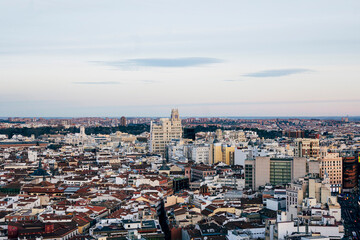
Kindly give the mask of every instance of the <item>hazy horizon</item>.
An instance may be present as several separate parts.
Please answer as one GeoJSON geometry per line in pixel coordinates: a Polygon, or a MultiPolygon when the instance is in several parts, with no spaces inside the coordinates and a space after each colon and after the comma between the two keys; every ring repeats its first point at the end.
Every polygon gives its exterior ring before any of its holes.
{"type": "MultiPolygon", "coordinates": [[[[239,119],[277,119],[275,118],[282,119],[339,119],[347,117],[351,120],[360,120],[360,115],[358,116],[180,116],[181,119],[192,118],[216,118],[239,119]]],[[[43,117],[45,116],[34,116],[12,117],[0,116],[0,119],[5,120],[9,118],[33,118],[56,119],[70,119],[75,118],[73,119],[80,118],[120,118],[124,116],[124,115],[119,115],[121,116],[80,116],[76,117],[72,116],[59,117],[51,116],[43,117]]],[[[160,118],[169,118],[170,116],[171,115],[165,116],[125,116],[127,118],[155,118],[153,119],[160,118]]]]}

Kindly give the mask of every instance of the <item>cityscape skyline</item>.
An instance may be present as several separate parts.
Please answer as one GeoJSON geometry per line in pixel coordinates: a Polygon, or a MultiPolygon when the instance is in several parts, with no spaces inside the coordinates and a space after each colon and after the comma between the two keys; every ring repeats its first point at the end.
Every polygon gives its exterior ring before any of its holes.
{"type": "Polygon", "coordinates": [[[0,230],[0,239],[24,239],[40,237],[55,239],[111,240],[116,239],[132,240],[137,239],[183,240],[215,238],[219,240],[232,240],[253,239],[276,240],[296,239],[305,240],[334,240],[346,238],[357,239],[360,234],[359,168],[360,164],[360,120],[351,121],[348,117],[343,117],[341,121],[313,119],[254,119],[248,120],[212,118],[180,118],[179,109],[171,109],[171,114],[162,119],[144,118],[74,118],[70,119],[12,118],[0,122],[1,197],[3,220],[0,230]]]}
{"type": "Polygon", "coordinates": [[[283,0],[182,0],[0,0],[0,240],[52,239],[67,240],[359,240],[360,235],[360,0],[310,0],[295,1],[283,0]]]}
{"type": "MultiPolygon", "coordinates": [[[[181,119],[198,118],[208,118],[239,119],[248,120],[255,119],[259,120],[264,119],[264,120],[271,119],[308,119],[331,120],[340,120],[344,118],[351,120],[357,121],[360,117],[360,116],[348,116],[350,115],[342,116],[217,116],[184,116],[180,117],[181,119]]],[[[17,116],[0,116],[0,119],[5,120],[10,118],[13,119],[28,119],[32,118],[41,119],[39,118],[46,119],[66,119],[89,118],[103,118],[120,119],[124,115],[118,116],[94,116],[72,117],[73,116],[65,117],[58,117],[54,116],[50,117],[34,116],[25,116],[21,117],[17,116]]],[[[168,117],[164,115],[160,115],[158,116],[126,116],[126,118],[148,118],[155,119],[168,117]]]]}

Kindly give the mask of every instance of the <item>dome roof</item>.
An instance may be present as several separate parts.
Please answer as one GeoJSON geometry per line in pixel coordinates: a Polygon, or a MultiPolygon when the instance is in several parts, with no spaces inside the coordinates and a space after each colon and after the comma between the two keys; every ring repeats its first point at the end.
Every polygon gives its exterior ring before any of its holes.
{"type": "Polygon", "coordinates": [[[42,169],[41,159],[40,161],[39,159],[39,164],[38,169],[34,171],[34,172],[29,175],[32,176],[36,176],[34,177],[41,176],[48,176],[51,174],[48,174],[46,170],[42,169]]]}

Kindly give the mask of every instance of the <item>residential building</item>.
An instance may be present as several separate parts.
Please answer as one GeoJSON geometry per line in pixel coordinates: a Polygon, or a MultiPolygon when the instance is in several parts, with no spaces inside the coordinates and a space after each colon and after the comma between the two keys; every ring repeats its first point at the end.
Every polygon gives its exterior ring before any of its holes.
{"type": "Polygon", "coordinates": [[[215,143],[211,144],[210,153],[210,164],[214,164],[220,162],[222,162],[228,165],[234,165],[234,158],[235,146],[234,146],[230,144],[225,144],[217,142],[213,142],[215,143]]]}
{"type": "Polygon", "coordinates": [[[208,164],[209,162],[210,149],[210,145],[206,144],[202,144],[204,145],[195,145],[192,149],[192,160],[197,163],[201,163],[208,164]]]}
{"type": "Polygon", "coordinates": [[[319,157],[320,152],[319,139],[303,138],[297,138],[299,139],[295,139],[295,156],[298,157],[317,158],[319,157]]]}
{"type": "Polygon", "coordinates": [[[341,192],[342,186],[342,179],[343,175],[342,166],[342,159],[339,155],[338,153],[327,153],[326,156],[321,159],[321,177],[325,178],[325,174],[327,174],[328,175],[331,187],[331,192],[341,192]]]}

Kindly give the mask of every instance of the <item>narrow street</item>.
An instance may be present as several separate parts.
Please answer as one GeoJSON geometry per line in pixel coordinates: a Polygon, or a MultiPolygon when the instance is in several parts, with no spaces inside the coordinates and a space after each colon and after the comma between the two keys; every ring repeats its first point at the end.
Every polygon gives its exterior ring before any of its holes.
{"type": "Polygon", "coordinates": [[[348,193],[350,194],[345,194],[343,198],[339,198],[339,202],[342,208],[342,218],[344,221],[345,232],[345,236],[350,238],[351,239],[360,239],[360,209],[358,204],[359,196],[358,194],[352,193],[348,193]]]}

